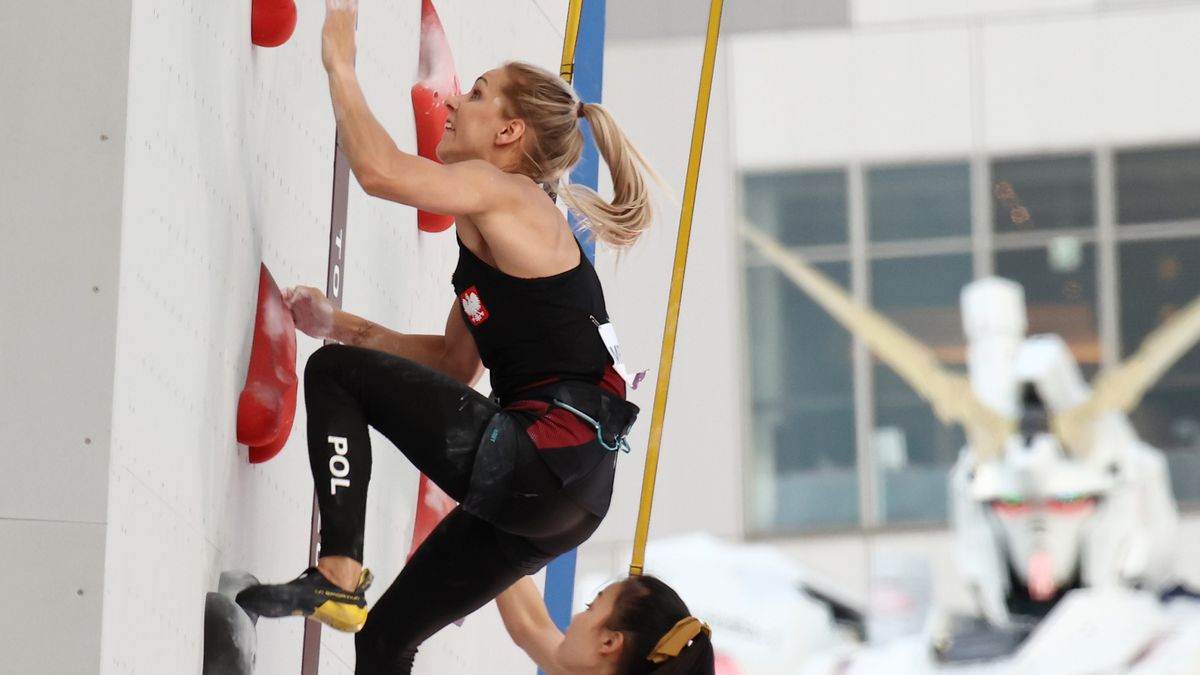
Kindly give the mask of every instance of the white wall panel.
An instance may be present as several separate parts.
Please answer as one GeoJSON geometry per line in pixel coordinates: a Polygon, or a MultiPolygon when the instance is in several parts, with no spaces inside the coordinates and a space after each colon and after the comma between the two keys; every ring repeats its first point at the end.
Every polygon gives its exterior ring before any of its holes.
{"type": "MultiPolygon", "coordinates": [[[[276,50],[256,50],[249,43],[249,4],[215,5],[184,0],[170,3],[135,2],[133,9],[124,221],[114,406],[102,672],[146,673],[199,668],[204,598],[222,569],[243,568],[271,581],[292,576],[305,566],[311,491],[300,408],[289,445],[272,462],[252,468],[234,437],[237,396],[244,383],[254,319],[260,259],[266,263],[282,286],[324,275],[332,177],[333,126],[319,54],[320,5],[300,6],[299,26],[291,41],[276,50]]],[[[260,626],[259,659],[262,672],[294,672],[298,667],[301,623],[260,626]]],[[[300,362],[316,345],[302,340],[300,362]]]]}
{"type": "Polygon", "coordinates": [[[1107,79],[1101,71],[1095,17],[1073,20],[1064,19],[1000,25],[988,28],[983,34],[984,66],[983,70],[985,135],[985,148],[996,152],[1073,147],[1092,143],[1103,132],[1098,83],[1107,79]]]}
{"type": "Polygon", "coordinates": [[[969,151],[971,142],[969,43],[966,29],[926,30],[916,34],[866,33],[855,36],[853,44],[853,113],[855,154],[866,161],[949,155],[963,156],[969,151]]]}
{"type": "MultiPolygon", "coordinates": [[[[739,36],[728,39],[732,130],[737,165],[749,169],[766,169],[779,166],[814,165],[837,161],[852,154],[856,144],[853,78],[853,43],[848,34],[841,32],[809,34],[798,40],[795,34],[739,36]]],[[[691,115],[681,114],[679,120],[687,120],[691,115]]]]}
{"type": "Polygon", "coordinates": [[[110,485],[111,505],[107,542],[108,558],[105,566],[103,644],[100,673],[140,673],[161,672],[164,666],[182,670],[199,663],[203,645],[203,602],[208,570],[218,561],[219,547],[207,540],[201,523],[188,512],[192,505],[182,503],[169,477],[153,486],[126,468],[115,468],[110,485]]]}
{"type": "Polygon", "coordinates": [[[557,36],[559,43],[558,55],[561,59],[561,42],[565,29],[568,11],[569,3],[556,0],[532,0],[532,8],[537,10],[542,15],[548,29],[557,36]]]}
{"type": "Polygon", "coordinates": [[[1200,65],[1200,56],[1194,48],[1194,37],[1200,29],[1200,8],[1184,7],[1151,11],[1133,11],[1076,18],[1008,23],[989,27],[983,32],[986,137],[985,146],[996,153],[1114,144],[1159,143],[1177,139],[1193,139],[1200,134],[1200,91],[1190,85],[1200,65]]]}
{"type": "Polygon", "coordinates": [[[931,21],[951,19],[976,19],[1017,14],[1048,13],[1059,11],[1085,11],[1099,5],[1101,0],[973,0],[966,2],[959,0],[854,0],[851,4],[852,21],[856,25],[879,23],[898,23],[931,21]]]}
{"type": "Polygon", "coordinates": [[[956,27],[862,28],[846,31],[735,37],[731,40],[736,161],[743,170],[839,165],[854,161],[881,162],[969,155],[974,146],[999,154],[1189,139],[1200,134],[1200,92],[1188,84],[1200,65],[1200,54],[1192,46],[1200,24],[1200,6],[1184,5],[1165,8],[1023,17],[956,27]],[[972,40],[979,40],[978,72],[972,69],[972,40]],[[973,130],[972,114],[982,123],[973,130]],[[973,105],[972,88],[981,94],[973,105]]]}
{"type": "Polygon", "coordinates": [[[732,38],[732,83],[737,165],[749,171],[783,167],[838,165],[852,159],[881,162],[899,158],[934,157],[968,153],[971,141],[969,44],[966,29],[931,29],[906,33],[884,32],[839,32],[732,38]]]}
{"type": "Polygon", "coordinates": [[[1114,143],[1160,143],[1176,139],[1193,140],[1200,136],[1200,89],[1196,85],[1196,74],[1200,72],[1200,50],[1196,50],[1196,36],[1200,34],[1200,7],[1193,2],[1192,7],[1111,15],[1104,18],[1097,25],[1100,61],[1103,77],[1097,84],[1101,116],[1106,136],[1114,143]]]}

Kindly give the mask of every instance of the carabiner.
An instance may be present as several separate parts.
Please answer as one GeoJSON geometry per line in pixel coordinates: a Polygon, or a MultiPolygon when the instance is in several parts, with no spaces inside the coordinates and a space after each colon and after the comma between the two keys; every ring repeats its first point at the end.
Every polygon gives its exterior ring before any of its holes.
{"type": "Polygon", "coordinates": [[[614,445],[608,444],[603,437],[602,426],[599,422],[590,416],[574,407],[555,398],[551,401],[559,407],[565,409],[591,425],[597,433],[597,439],[602,447],[610,452],[614,452],[619,450],[627,454],[631,453],[631,448],[626,438],[623,436],[616,437],[614,445]]]}

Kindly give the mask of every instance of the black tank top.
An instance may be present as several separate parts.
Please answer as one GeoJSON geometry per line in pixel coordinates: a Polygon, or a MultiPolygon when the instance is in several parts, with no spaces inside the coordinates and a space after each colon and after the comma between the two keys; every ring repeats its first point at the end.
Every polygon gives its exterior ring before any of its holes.
{"type": "Polygon", "coordinates": [[[458,239],[460,254],[452,280],[462,314],[475,340],[483,364],[489,368],[493,392],[503,403],[518,397],[521,390],[556,380],[573,380],[599,384],[611,361],[596,327],[608,319],[601,285],[594,268],[580,249],[580,263],[573,269],[548,277],[526,279],[509,276],[481,260],[458,239]]]}

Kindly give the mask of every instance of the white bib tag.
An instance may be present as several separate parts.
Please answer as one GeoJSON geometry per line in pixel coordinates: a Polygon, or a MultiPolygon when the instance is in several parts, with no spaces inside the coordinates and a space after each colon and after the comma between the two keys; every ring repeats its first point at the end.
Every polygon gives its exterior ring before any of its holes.
{"type": "Polygon", "coordinates": [[[624,380],[631,389],[636,389],[649,371],[644,370],[636,373],[630,374],[623,362],[620,344],[614,326],[610,321],[603,324],[597,323],[598,331],[613,361],[613,368],[624,380]]]}

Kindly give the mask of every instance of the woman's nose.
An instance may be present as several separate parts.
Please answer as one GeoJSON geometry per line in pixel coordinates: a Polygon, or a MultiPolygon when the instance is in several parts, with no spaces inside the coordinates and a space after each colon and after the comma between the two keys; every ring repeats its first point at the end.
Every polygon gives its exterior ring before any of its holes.
{"type": "Polygon", "coordinates": [[[452,95],[445,98],[445,105],[451,110],[456,110],[458,106],[461,95],[452,95]]]}

